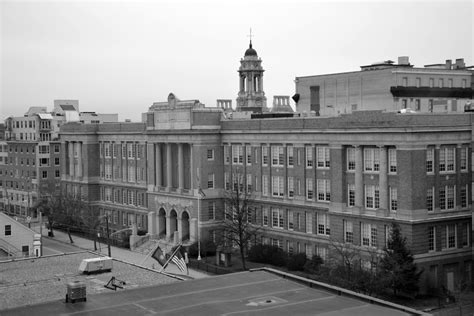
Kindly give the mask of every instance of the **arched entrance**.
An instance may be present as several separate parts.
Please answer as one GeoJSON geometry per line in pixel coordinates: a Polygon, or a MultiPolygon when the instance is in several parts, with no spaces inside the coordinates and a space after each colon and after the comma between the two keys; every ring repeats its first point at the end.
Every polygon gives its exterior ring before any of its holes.
{"type": "Polygon", "coordinates": [[[190,231],[189,226],[189,215],[185,210],[182,214],[181,218],[182,218],[181,222],[182,240],[182,241],[189,240],[190,237],[189,232],[190,231]]]}
{"type": "Polygon", "coordinates": [[[177,218],[177,214],[175,210],[173,208],[170,213],[170,219],[169,217],[170,223],[170,234],[171,238],[173,236],[175,231],[178,231],[177,218]]]}
{"type": "Polygon", "coordinates": [[[161,207],[158,213],[158,234],[159,238],[163,238],[163,236],[166,236],[166,213],[164,209],[162,208],[161,207]]]}

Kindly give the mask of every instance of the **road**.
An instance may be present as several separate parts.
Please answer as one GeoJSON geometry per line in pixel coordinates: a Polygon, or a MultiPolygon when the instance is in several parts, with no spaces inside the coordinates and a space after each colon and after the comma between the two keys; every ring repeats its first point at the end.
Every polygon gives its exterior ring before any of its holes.
{"type": "Polygon", "coordinates": [[[48,238],[44,237],[42,238],[43,246],[43,255],[49,255],[56,254],[74,252],[82,250],[73,244],[67,244],[48,238]]]}

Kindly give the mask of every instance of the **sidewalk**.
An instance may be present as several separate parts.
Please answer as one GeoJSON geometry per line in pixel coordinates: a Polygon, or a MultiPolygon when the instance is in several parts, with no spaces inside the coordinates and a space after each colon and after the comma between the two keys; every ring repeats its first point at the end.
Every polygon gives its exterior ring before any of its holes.
{"type": "MultiPolygon", "coordinates": [[[[161,269],[161,265],[154,259],[150,257],[146,258],[146,255],[126,249],[113,246],[111,246],[111,256],[116,259],[154,269],[159,271],[161,269]]],[[[43,238],[48,238],[74,246],[84,250],[94,251],[94,242],[91,240],[73,235],[72,236],[74,243],[71,244],[67,233],[59,230],[54,230],[54,237],[48,237],[48,230],[43,227],[42,232],[43,238]]],[[[191,269],[188,268],[189,272],[188,276],[194,279],[209,277],[210,275],[200,271],[191,269]]],[[[170,263],[167,267],[164,272],[183,276],[183,272],[180,271],[176,265],[170,263]]],[[[107,244],[97,243],[97,250],[96,252],[106,256],[108,255],[108,249],[107,244]]],[[[31,225],[31,229],[39,233],[39,224],[31,225]]]]}

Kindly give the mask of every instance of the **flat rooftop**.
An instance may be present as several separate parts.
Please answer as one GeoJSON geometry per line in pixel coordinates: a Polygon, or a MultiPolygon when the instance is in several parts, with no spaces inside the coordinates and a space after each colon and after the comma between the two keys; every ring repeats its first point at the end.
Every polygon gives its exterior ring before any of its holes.
{"type": "Polygon", "coordinates": [[[179,282],[172,282],[156,286],[142,287],[128,290],[108,291],[91,295],[88,288],[87,302],[66,303],[63,297],[66,290],[64,283],[58,288],[58,298],[54,301],[33,306],[26,306],[2,311],[2,315],[98,315],[148,315],[153,314],[176,315],[269,315],[381,315],[387,316],[396,315],[407,315],[412,314],[409,309],[400,309],[389,305],[390,303],[379,305],[370,300],[345,295],[322,288],[311,286],[307,283],[288,278],[289,274],[285,275],[266,271],[255,271],[229,274],[225,275],[179,282]]]}
{"type": "Polygon", "coordinates": [[[75,253],[17,260],[0,262],[0,310],[13,308],[21,306],[38,304],[48,302],[64,301],[68,283],[74,281],[83,282],[86,286],[87,295],[115,292],[104,287],[113,275],[118,279],[126,282],[125,291],[143,287],[167,284],[181,281],[168,275],[159,273],[156,271],[113,259],[113,268],[111,272],[87,275],[80,273],[78,269],[83,259],[100,257],[93,252],[83,251],[75,253]]]}

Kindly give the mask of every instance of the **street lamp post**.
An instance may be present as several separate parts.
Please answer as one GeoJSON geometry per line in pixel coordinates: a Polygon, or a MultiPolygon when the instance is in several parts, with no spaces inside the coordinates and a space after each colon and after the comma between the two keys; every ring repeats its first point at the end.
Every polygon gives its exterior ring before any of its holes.
{"type": "Polygon", "coordinates": [[[110,241],[109,224],[109,218],[108,214],[105,215],[106,219],[106,226],[107,236],[108,252],[108,256],[111,257],[111,250],[110,241]]]}

